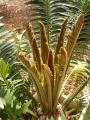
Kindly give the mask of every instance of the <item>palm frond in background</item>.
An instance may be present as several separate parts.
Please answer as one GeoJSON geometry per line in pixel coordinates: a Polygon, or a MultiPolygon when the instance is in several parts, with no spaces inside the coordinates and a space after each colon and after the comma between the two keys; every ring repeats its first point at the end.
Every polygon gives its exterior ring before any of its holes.
{"type": "Polygon", "coordinates": [[[6,62],[8,62],[10,68],[9,71],[10,69],[9,73],[10,71],[10,76],[14,75],[13,74],[19,77],[20,79],[20,71],[19,71],[22,67],[24,70],[24,66],[23,68],[21,64],[20,66],[20,62],[18,60],[18,56],[17,58],[18,53],[22,50],[22,51],[26,50],[25,51],[27,54],[29,50],[28,44],[25,39],[24,33],[23,33],[19,35],[19,34],[14,32],[11,37],[7,40],[3,41],[2,39],[1,41],[2,43],[0,45],[0,58],[4,58],[2,59],[6,62]],[[26,47],[28,49],[25,50],[26,47]]]}
{"type": "MultiPolygon", "coordinates": [[[[3,23],[0,21],[0,42],[1,43],[6,39],[11,36],[11,32],[7,31],[5,31],[5,27],[3,23]],[[3,41],[2,42],[2,40],[3,40],[3,41]]],[[[1,15],[0,17],[0,20],[2,19],[1,15]]]]}
{"type": "Polygon", "coordinates": [[[30,92],[30,89],[27,85],[25,80],[23,79],[18,79],[20,78],[14,79],[13,80],[14,73],[13,76],[11,78],[7,76],[9,76],[9,68],[10,70],[9,64],[4,62],[3,59],[0,59],[0,92],[2,96],[5,95],[5,94],[9,88],[10,91],[13,91],[14,94],[17,98],[18,99],[22,102],[23,102],[27,99],[25,98],[29,99],[33,99],[33,102],[35,102],[35,100],[32,96],[30,92]]]}
{"type": "Polygon", "coordinates": [[[30,22],[34,23],[33,24],[33,27],[36,35],[37,33],[38,35],[39,31],[37,23],[38,20],[42,21],[44,23],[47,33],[47,37],[49,46],[52,46],[53,47],[57,41],[57,39],[56,38],[58,33],[59,33],[62,21],[66,18],[64,17],[68,17],[70,15],[68,14],[67,14],[70,9],[74,7],[75,6],[73,6],[68,3],[64,1],[56,0],[33,0],[26,3],[26,4],[31,7],[30,8],[29,10],[30,12],[30,22]]]}

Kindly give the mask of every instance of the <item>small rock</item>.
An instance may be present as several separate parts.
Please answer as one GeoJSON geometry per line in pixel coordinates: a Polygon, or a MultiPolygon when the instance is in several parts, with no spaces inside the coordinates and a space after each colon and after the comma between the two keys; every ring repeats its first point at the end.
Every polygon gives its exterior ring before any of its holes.
{"type": "Polygon", "coordinates": [[[40,108],[38,108],[37,111],[38,115],[43,115],[42,109],[40,108]]]}
{"type": "Polygon", "coordinates": [[[56,108],[58,111],[58,112],[62,111],[62,107],[61,104],[58,104],[56,108]]]}

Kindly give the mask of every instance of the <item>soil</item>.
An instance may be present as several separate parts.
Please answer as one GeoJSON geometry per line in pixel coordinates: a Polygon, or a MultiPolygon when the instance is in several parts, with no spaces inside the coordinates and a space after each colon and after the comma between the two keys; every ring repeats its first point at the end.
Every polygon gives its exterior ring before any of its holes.
{"type": "Polygon", "coordinates": [[[0,6],[0,16],[3,16],[2,20],[0,21],[5,24],[7,30],[15,30],[19,32],[22,32],[25,28],[24,27],[25,23],[29,21],[29,14],[31,13],[27,12],[28,8],[27,4],[26,6],[25,3],[26,2],[29,0],[8,0],[8,1],[5,6],[0,6]]]}

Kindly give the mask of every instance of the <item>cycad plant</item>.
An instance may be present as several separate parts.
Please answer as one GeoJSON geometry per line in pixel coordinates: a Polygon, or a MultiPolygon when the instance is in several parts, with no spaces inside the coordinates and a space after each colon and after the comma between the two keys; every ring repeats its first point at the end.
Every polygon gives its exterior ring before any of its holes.
{"type": "MultiPolygon", "coordinates": [[[[54,116],[57,110],[57,106],[59,103],[59,99],[63,92],[63,89],[66,81],[65,80],[66,74],[68,70],[69,65],[73,51],[74,48],[78,37],[80,32],[83,25],[84,20],[84,16],[82,13],[77,19],[77,20],[70,31],[68,31],[67,36],[66,38],[65,36],[68,19],[64,20],[64,21],[61,28],[60,34],[58,34],[57,42],[56,46],[55,51],[53,51],[49,48],[48,39],[45,29],[45,27],[43,23],[39,21],[40,30],[41,48],[39,51],[37,44],[36,43],[36,38],[34,34],[34,32],[32,28],[32,25],[29,23],[26,24],[26,29],[30,44],[32,49],[33,57],[33,62],[25,53],[21,52],[20,52],[18,57],[27,69],[31,77],[36,89],[38,98],[40,103],[41,112],[45,115],[45,119],[47,115],[48,116],[50,117],[52,114],[54,116]],[[65,45],[64,40],[66,40],[66,44],[65,45]]],[[[83,81],[79,87],[64,101],[63,100],[62,106],[64,107],[60,108],[59,106],[58,111],[56,116],[57,118],[58,114],[62,113],[61,111],[65,110],[69,104],[78,93],[79,92],[80,92],[87,83],[89,81],[89,77],[82,77],[83,81]]]]}

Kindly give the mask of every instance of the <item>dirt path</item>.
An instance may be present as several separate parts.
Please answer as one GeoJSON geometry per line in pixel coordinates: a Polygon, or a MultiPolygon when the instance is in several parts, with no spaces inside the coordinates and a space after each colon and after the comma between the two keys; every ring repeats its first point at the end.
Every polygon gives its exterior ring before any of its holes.
{"type": "Polygon", "coordinates": [[[25,23],[30,20],[28,19],[29,13],[27,12],[28,8],[27,7],[24,3],[28,1],[29,0],[8,0],[7,6],[5,7],[6,6],[0,7],[0,16],[3,16],[3,19],[1,20],[4,24],[5,22],[6,29],[9,30],[13,30],[14,29],[18,31],[19,32],[23,31],[25,23]]]}

